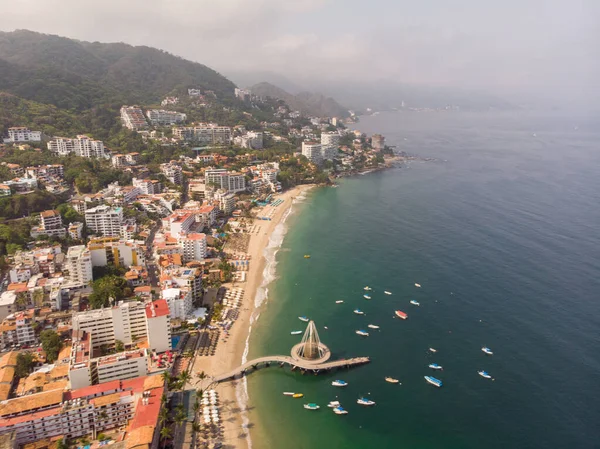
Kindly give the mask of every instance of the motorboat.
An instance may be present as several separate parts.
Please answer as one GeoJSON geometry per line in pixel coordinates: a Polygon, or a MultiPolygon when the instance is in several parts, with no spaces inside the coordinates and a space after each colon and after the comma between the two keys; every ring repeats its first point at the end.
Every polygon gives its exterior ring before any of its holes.
{"type": "Polygon", "coordinates": [[[442,385],[442,381],[431,376],[424,376],[425,380],[429,383],[437,387],[441,387],[442,385]]]}
{"type": "Polygon", "coordinates": [[[298,318],[298,319],[304,322],[308,322],[310,320],[305,316],[301,316],[299,317],[298,318]]]}
{"type": "Polygon", "coordinates": [[[367,398],[363,397],[362,397],[357,400],[357,404],[365,406],[372,406],[376,404],[375,402],[367,398]]]}
{"type": "Polygon", "coordinates": [[[483,371],[478,371],[478,374],[482,377],[483,377],[487,379],[491,379],[491,375],[485,371],[481,370],[483,371]]]}
{"type": "Polygon", "coordinates": [[[372,329],[380,329],[380,326],[372,324],[369,324],[368,327],[372,329]]]}
{"type": "Polygon", "coordinates": [[[399,382],[399,380],[391,377],[385,377],[385,381],[389,383],[396,384],[400,383],[399,382]]]}
{"type": "Polygon", "coordinates": [[[368,300],[372,299],[371,296],[367,295],[363,295],[364,298],[368,300]]]}
{"type": "Polygon", "coordinates": [[[334,413],[338,415],[343,415],[348,414],[348,411],[344,409],[340,406],[333,409],[334,413]]]}
{"type": "Polygon", "coordinates": [[[310,410],[316,410],[320,409],[320,406],[314,403],[307,403],[309,404],[304,404],[304,408],[310,410]]]}
{"type": "Polygon", "coordinates": [[[433,348],[430,347],[429,350],[430,352],[435,353],[437,352],[437,350],[433,348]]]}
{"type": "Polygon", "coordinates": [[[291,334],[292,335],[298,335],[302,333],[302,331],[300,330],[296,331],[292,331],[291,334]]]}
{"type": "Polygon", "coordinates": [[[399,318],[406,320],[408,316],[407,314],[399,310],[396,310],[395,313],[395,315],[399,318]]]}
{"type": "Polygon", "coordinates": [[[490,348],[486,347],[482,347],[481,349],[485,354],[489,355],[493,355],[493,353],[490,348]]]}
{"type": "Polygon", "coordinates": [[[366,291],[371,291],[372,289],[371,287],[367,286],[365,286],[364,289],[366,291]]]}
{"type": "Polygon", "coordinates": [[[421,285],[418,283],[413,284],[416,286],[414,287],[421,288],[421,285]]]}
{"type": "Polygon", "coordinates": [[[297,393],[291,392],[283,392],[283,395],[288,396],[293,396],[297,393]]]}
{"type": "Polygon", "coordinates": [[[369,333],[363,330],[359,330],[355,331],[356,334],[361,336],[368,337],[369,335],[369,333]]]}
{"type": "Polygon", "coordinates": [[[294,398],[302,398],[304,395],[301,393],[296,393],[291,396],[294,398]]]}
{"type": "Polygon", "coordinates": [[[436,363],[431,363],[433,364],[429,364],[429,368],[436,370],[441,370],[444,368],[436,363]]]}
{"type": "Polygon", "coordinates": [[[392,295],[392,293],[388,291],[384,291],[385,294],[388,295],[392,295]]]}
{"type": "Polygon", "coordinates": [[[339,304],[340,304],[344,302],[343,300],[338,300],[334,303],[339,304]]]}
{"type": "Polygon", "coordinates": [[[416,306],[420,306],[420,303],[419,302],[415,300],[411,300],[410,303],[411,304],[416,306]]]}
{"type": "Polygon", "coordinates": [[[360,315],[364,315],[364,312],[363,311],[359,309],[355,309],[354,312],[355,314],[360,315]]]}
{"type": "Polygon", "coordinates": [[[340,407],[340,402],[338,401],[330,401],[328,405],[328,407],[333,408],[340,407]]]}
{"type": "Polygon", "coordinates": [[[305,260],[306,259],[310,259],[311,256],[309,255],[304,255],[305,260]]]}
{"type": "Polygon", "coordinates": [[[340,387],[344,387],[348,385],[349,384],[345,381],[341,380],[337,379],[339,380],[335,380],[332,382],[332,386],[340,387]]]}

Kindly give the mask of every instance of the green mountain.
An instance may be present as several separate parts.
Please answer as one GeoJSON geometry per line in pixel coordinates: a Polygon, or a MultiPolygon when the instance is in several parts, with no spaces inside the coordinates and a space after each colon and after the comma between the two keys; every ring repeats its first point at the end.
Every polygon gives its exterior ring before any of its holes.
{"type": "Polygon", "coordinates": [[[52,104],[61,108],[81,110],[90,108],[101,103],[115,103],[127,104],[138,103],[149,104],[158,102],[164,96],[173,93],[185,93],[186,88],[197,88],[214,91],[219,98],[232,98],[235,85],[217,72],[201,64],[192,62],[160,50],[143,46],[136,47],[121,43],[108,44],[84,42],[57,36],[37,33],[25,30],[18,30],[13,32],[0,32],[0,90],[40,103],[52,104]]]}
{"type": "Polygon", "coordinates": [[[276,98],[285,101],[291,109],[300,111],[305,114],[318,116],[341,117],[346,117],[349,115],[348,110],[336,102],[333,98],[327,97],[319,93],[305,92],[301,92],[296,95],[291,94],[284,90],[274,85],[267,82],[263,82],[250,87],[250,91],[257,96],[276,98]]]}

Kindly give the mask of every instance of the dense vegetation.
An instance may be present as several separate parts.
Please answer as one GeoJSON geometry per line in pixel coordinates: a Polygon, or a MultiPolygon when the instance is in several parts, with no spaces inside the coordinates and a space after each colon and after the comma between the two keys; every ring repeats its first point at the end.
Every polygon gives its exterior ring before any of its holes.
{"type": "Polygon", "coordinates": [[[58,359],[58,355],[62,347],[62,341],[59,335],[53,330],[45,330],[40,333],[40,338],[43,350],[46,354],[46,361],[51,363],[58,359]]]}
{"type": "Polygon", "coordinates": [[[148,104],[158,101],[167,94],[183,92],[188,88],[197,88],[214,91],[219,97],[233,97],[234,84],[215,71],[201,64],[188,61],[160,50],[147,47],[135,47],[120,43],[109,44],[84,42],[57,36],[42,34],[24,30],[19,30],[12,32],[0,32],[0,89],[24,98],[55,105],[64,109],[86,110],[103,103],[119,104],[136,103],[148,104]]]}

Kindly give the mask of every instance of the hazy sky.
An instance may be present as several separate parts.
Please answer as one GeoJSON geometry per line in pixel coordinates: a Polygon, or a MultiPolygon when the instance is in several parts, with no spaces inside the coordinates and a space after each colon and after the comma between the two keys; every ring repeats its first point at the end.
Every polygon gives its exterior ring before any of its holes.
{"type": "Polygon", "coordinates": [[[219,0],[17,0],[0,0],[1,10],[11,12],[0,19],[0,29],[7,31],[22,28],[86,40],[108,42],[121,41],[136,45],[142,44],[160,48],[210,66],[222,72],[252,70],[271,71],[283,74],[297,81],[304,81],[316,78],[374,80],[383,78],[412,83],[500,89],[529,87],[560,88],[565,91],[600,90],[600,0],[219,0]]]}

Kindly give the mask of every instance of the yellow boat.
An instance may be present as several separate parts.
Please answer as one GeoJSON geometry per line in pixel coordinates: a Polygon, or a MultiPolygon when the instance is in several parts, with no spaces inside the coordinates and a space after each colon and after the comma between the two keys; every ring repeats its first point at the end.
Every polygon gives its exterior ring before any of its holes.
{"type": "Polygon", "coordinates": [[[292,396],[294,398],[302,398],[304,395],[301,393],[297,393],[292,396]]]}
{"type": "Polygon", "coordinates": [[[304,255],[304,258],[308,259],[312,256],[309,255],[304,255]]]}

